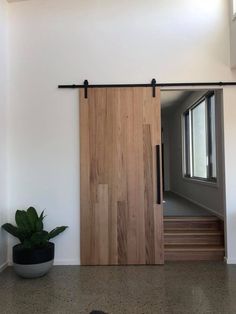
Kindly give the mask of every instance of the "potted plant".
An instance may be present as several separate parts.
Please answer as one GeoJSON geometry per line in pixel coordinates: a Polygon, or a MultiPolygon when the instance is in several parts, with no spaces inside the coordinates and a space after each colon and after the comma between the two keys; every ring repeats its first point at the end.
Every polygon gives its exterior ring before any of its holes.
{"type": "Polygon", "coordinates": [[[54,258],[54,243],[49,241],[65,230],[67,226],[58,227],[49,232],[45,231],[43,221],[45,217],[44,214],[44,210],[39,216],[34,207],[30,207],[26,210],[17,210],[15,216],[16,226],[8,223],[1,225],[3,229],[15,237],[19,239],[21,243],[14,246],[13,249],[13,265],[16,273],[22,277],[27,278],[34,278],[43,276],[49,271],[53,264],[54,258]]]}

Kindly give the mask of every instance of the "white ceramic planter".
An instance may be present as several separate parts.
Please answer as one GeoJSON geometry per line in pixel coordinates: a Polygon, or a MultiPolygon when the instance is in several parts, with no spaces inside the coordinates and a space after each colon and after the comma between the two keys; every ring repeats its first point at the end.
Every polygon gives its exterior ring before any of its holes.
{"type": "Polygon", "coordinates": [[[19,244],[13,247],[13,264],[16,274],[24,278],[35,278],[43,276],[52,268],[54,260],[54,243],[49,242],[46,247],[33,249],[28,249],[24,248],[21,244],[19,244]]]}

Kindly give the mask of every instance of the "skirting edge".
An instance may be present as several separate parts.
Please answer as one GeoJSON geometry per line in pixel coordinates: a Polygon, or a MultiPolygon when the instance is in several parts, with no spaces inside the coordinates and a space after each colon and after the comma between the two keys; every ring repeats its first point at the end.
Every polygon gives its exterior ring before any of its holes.
{"type": "Polygon", "coordinates": [[[72,260],[68,259],[69,260],[64,259],[66,260],[54,260],[54,266],[64,266],[62,265],[67,266],[65,265],[70,266],[78,266],[80,265],[80,261],[76,259],[70,259],[72,260]]]}
{"type": "Polygon", "coordinates": [[[0,272],[1,272],[8,267],[8,262],[6,262],[0,266],[0,272]]]}
{"type": "Polygon", "coordinates": [[[236,258],[226,258],[227,265],[228,263],[229,265],[232,264],[236,264],[236,258]]]}

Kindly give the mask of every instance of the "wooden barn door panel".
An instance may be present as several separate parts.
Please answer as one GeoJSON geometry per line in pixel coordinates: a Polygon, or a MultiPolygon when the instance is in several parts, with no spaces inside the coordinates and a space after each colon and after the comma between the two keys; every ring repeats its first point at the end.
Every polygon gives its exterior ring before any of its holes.
{"type": "Polygon", "coordinates": [[[98,265],[163,264],[163,220],[162,205],[156,204],[158,188],[162,191],[162,187],[157,186],[156,145],[161,145],[160,96],[160,90],[156,88],[156,97],[152,98],[152,92],[150,88],[93,88],[88,90],[88,98],[84,99],[84,94],[80,92],[80,153],[81,237],[81,265],[98,265]]]}

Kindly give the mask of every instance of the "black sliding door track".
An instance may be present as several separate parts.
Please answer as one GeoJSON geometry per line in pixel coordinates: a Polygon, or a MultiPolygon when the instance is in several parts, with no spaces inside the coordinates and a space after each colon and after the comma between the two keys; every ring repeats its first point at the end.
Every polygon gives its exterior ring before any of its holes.
{"type": "Polygon", "coordinates": [[[173,87],[171,88],[178,87],[203,87],[224,86],[236,86],[236,82],[209,82],[187,83],[157,83],[155,79],[152,79],[151,83],[147,84],[98,84],[94,85],[94,84],[90,85],[88,81],[89,80],[85,80],[83,85],[59,85],[58,88],[63,89],[70,89],[83,88],[84,90],[84,97],[88,99],[88,89],[91,88],[119,88],[140,87],[150,87],[152,90],[152,96],[155,97],[156,95],[156,87],[173,87]]]}
{"type": "Polygon", "coordinates": [[[154,83],[144,84],[92,84],[88,84],[88,80],[84,82],[86,83],[78,85],[74,84],[70,85],[58,85],[58,88],[62,89],[66,89],[66,88],[70,89],[81,88],[120,88],[139,87],[199,87],[220,86],[236,86],[236,82],[203,82],[183,83],[158,83],[152,84],[154,83]]]}

